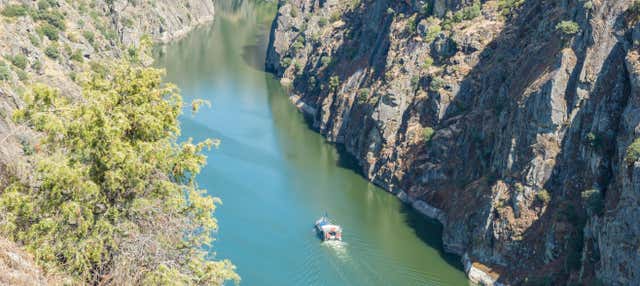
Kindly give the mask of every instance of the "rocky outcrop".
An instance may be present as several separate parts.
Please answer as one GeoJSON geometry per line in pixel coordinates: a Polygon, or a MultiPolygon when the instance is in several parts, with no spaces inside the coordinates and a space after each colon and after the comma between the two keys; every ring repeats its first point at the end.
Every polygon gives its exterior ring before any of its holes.
{"type": "Polygon", "coordinates": [[[184,36],[196,26],[212,21],[214,13],[214,1],[210,0],[184,0],[180,1],[170,0],[161,0],[157,1],[117,1],[113,4],[111,16],[114,20],[116,30],[120,36],[120,41],[126,46],[134,44],[144,35],[149,35],[157,41],[164,43],[178,39],[184,36]]]}
{"type": "Polygon", "coordinates": [[[280,2],[278,15],[274,22],[266,66],[289,87],[298,106],[308,113],[314,127],[332,142],[340,143],[359,160],[363,175],[444,224],[443,242],[446,250],[466,257],[465,264],[486,266],[467,269],[468,275],[481,277],[482,269],[491,269],[493,283],[603,283],[609,285],[638,284],[640,274],[639,247],[640,191],[638,165],[626,157],[628,147],[640,136],[638,58],[638,9],[631,8],[632,0],[566,1],[533,0],[529,1],[338,1],[292,0],[280,2]]]}

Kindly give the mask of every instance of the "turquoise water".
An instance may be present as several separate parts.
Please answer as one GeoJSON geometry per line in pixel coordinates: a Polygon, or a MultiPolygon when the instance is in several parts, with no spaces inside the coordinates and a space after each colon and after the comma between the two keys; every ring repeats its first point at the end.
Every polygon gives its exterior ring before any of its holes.
{"type": "Polygon", "coordinates": [[[438,225],[425,219],[399,202],[396,198],[368,182],[352,170],[351,160],[342,156],[318,134],[309,129],[302,116],[289,102],[278,82],[262,71],[270,23],[275,13],[274,5],[257,5],[250,1],[218,1],[215,23],[199,29],[182,40],[160,49],[157,54],[157,64],[167,69],[167,79],[180,87],[187,103],[195,98],[207,99],[213,104],[193,116],[187,109],[182,119],[183,137],[196,139],[217,138],[222,142],[219,148],[210,152],[208,164],[199,177],[199,185],[224,201],[216,213],[220,228],[214,247],[217,257],[232,259],[242,277],[242,285],[468,285],[458,258],[443,254],[441,247],[441,230],[438,225]],[[344,228],[344,243],[321,243],[313,231],[312,224],[325,211],[344,228]]]}

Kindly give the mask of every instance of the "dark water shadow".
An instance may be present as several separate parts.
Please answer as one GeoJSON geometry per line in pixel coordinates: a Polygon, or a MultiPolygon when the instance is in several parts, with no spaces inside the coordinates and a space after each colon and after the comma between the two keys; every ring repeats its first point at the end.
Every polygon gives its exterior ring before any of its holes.
{"type": "Polygon", "coordinates": [[[443,246],[442,233],[443,235],[443,226],[437,221],[426,217],[407,204],[402,204],[401,212],[405,217],[405,222],[413,229],[415,233],[424,243],[437,250],[440,257],[450,265],[460,270],[464,271],[464,267],[459,256],[455,254],[445,252],[443,246]]]}

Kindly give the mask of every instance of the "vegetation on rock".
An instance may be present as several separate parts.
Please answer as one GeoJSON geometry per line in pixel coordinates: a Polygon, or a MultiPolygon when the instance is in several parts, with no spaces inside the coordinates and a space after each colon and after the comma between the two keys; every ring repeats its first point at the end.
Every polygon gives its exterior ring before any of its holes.
{"type": "Polygon", "coordinates": [[[640,158],[640,138],[638,138],[634,140],[634,141],[627,149],[626,155],[625,158],[628,164],[632,164],[639,160],[640,158]]]}
{"type": "Polygon", "coordinates": [[[580,30],[580,29],[579,25],[575,22],[571,21],[562,21],[556,25],[556,30],[560,32],[565,35],[573,35],[577,34],[580,30]]]}

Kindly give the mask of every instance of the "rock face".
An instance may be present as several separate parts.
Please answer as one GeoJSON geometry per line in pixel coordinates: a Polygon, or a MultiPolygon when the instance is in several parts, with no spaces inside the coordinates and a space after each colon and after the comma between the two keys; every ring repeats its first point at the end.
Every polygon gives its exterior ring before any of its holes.
{"type": "Polygon", "coordinates": [[[363,175],[444,224],[443,242],[445,250],[464,256],[470,278],[486,284],[573,283],[616,285],[640,285],[640,161],[627,155],[630,144],[640,136],[640,42],[639,9],[631,8],[632,0],[557,1],[545,0],[513,1],[395,1],[387,0],[353,1],[281,0],[271,36],[266,67],[291,88],[293,102],[309,115],[315,128],[333,142],[343,144],[359,161],[363,175]],[[570,20],[568,30],[558,24],[570,20]]]}
{"type": "MultiPolygon", "coordinates": [[[[11,119],[13,111],[23,105],[21,95],[28,86],[39,83],[58,88],[64,96],[74,97],[80,93],[80,88],[74,79],[77,75],[89,69],[100,69],[99,62],[129,56],[129,48],[137,46],[142,35],[150,35],[154,41],[165,42],[177,39],[200,24],[213,20],[214,0],[114,0],[72,1],[68,0],[46,1],[21,0],[17,1],[0,0],[0,12],[12,5],[19,5],[30,12],[21,15],[3,13],[0,17],[0,191],[4,190],[12,176],[29,176],[29,166],[22,155],[37,148],[36,134],[23,126],[15,125],[11,119]],[[43,27],[56,24],[55,35],[51,35],[43,27]],[[40,7],[46,2],[52,4],[40,7]],[[46,16],[37,16],[39,12],[46,16]]],[[[33,264],[32,260],[15,246],[0,237],[0,285],[30,285],[65,284],[61,281],[48,279],[33,264]]],[[[4,219],[0,213],[0,225],[4,219]]]]}

